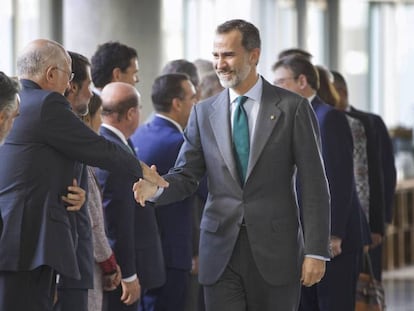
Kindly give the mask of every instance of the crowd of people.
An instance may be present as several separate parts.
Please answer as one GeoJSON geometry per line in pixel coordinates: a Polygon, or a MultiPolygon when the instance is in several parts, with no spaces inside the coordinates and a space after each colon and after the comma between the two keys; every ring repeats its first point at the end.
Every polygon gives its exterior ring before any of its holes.
{"type": "Polygon", "coordinates": [[[38,39],[30,42],[17,58],[18,80],[0,72],[0,310],[67,311],[232,311],[249,310],[354,311],[357,279],[362,269],[364,254],[371,257],[376,278],[381,281],[381,246],[386,226],[391,220],[396,178],[392,145],[385,124],[379,116],[356,109],[349,103],[346,79],[338,72],[313,64],[310,52],[295,48],[282,51],[272,67],[274,82],[268,81],[256,71],[261,52],[261,38],[257,27],[243,19],[225,21],[216,28],[211,61],[178,59],[167,63],[153,83],[151,97],[154,112],[146,123],[140,125],[141,97],[135,86],[139,81],[140,62],[136,49],[113,40],[99,45],[90,60],[52,40],[38,39]]]}

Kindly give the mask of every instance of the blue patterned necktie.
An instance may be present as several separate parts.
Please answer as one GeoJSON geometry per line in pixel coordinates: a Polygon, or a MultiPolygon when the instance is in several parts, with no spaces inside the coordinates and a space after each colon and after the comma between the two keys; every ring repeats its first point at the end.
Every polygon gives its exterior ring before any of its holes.
{"type": "Polygon", "coordinates": [[[250,142],[249,135],[249,131],[248,120],[246,112],[243,105],[249,97],[244,96],[240,96],[235,99],[236,107],[234,112],[233,121],[233,127],[232,131],[233,139],[233,144],[236,154],[236,158],[237,166],[240,177],[242,184],[244,184],[246,176],[249,156],[250,142]]]}

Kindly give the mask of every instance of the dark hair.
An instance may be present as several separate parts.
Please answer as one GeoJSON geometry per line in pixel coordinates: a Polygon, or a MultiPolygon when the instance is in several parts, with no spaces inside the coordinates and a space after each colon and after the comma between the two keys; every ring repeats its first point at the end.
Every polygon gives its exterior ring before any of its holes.
{"type": "Polygon", "coordinates": [[[13,79],[9,77],[3,72],[0,71],[0,111],[8,111],[14,109],[16,96],[20,89],[20,86],[17,80],[13,79]]]}
{"type": "Polygon", "coordinates": [[[338,93],[330,80],[329,76],[330,72],[326,69],[321,66],[316,65],[315,67],[318,72],[319,76],[319,88],[317,92],[317,95],[326,103],[334,107],[338,107],[340,100],[339,94],[338,93]]]}
{"type": "Polygon", "coordinates": [[[311,62],[313,55],[307,51],[299,48],[289,48],[291,49],[286,49],[281,51],[278,55],[278,59],[293,55],[300,55],[305,58],[309,60],[311,62]]]}
{"type": "Polygon", "coordinates": [[[92,78],[93,82],[96,87],[103,88],[107,84],[111,82],[113,69],[118,68],[124,73],[130,65],[130,63],[133,58],[138,58],[137,51],[133,48],[118,42],[108,42],[98,46],[97,50],[91,59],[92,68],[91,69],[92,78]]]}
{"type": "Polygon", "coordinates": [[[337,71],[331,70],[331,74],[333,75],[334,83],[334,84],[337,88],[338,86],[343,88],[343,89],[347,90],[347,84],[345,79],[343,75],[337,71]]]}
{"type": "Polygon", "coordinates": [[[94,92],[91,93],[93,94],[89,102],[88,107],[88,113],[91,118],[97,113],[102,105],[102,101],[99,95],[94,92]]]}
{"type": "Polygon", "coordinates": [[[225,22],[217,27],[216,32],[217,34],[221,34],[228,33],[234,30],[238,30],[242,35],[242,45],[247,51],[251,51],[256,48],[261,48],[261,42],[259,30],[253,24],[241,19],[234,19],[225,22]]]}
{"type": "Polygon", "coordinates": [[[162,74],[177,73],[183,73],[187,74],[192,83],[195,87],[198,87],[200,82],[198,71],[198,70],[194,63],[191,62],[184,59],[178,59],[169,62],[165,65],[161,73],[162,74]]]}
{"type": "Polygon", "coordinates": [[[152,96],[151,94],[154,109],[158,112],[169,112],[171,109],[172,102],[174,98],[179,98],[183,99],[185,95],[185,92],[182,86],[182,81],[190,81],[189,77],[185,74],[181,73],[171,73],[162,75],[156,78],[152,86],[152,96]]]}
{"type": "MultiPolygon", "coordinates": [[[[84,56],[78,53],[70,51],[68,51],[69,54],[72,60],[72,72],[74,73],[74,77],[72,81],[72,82],[76,83],[79,87],[80,88],[82,84],[82,82],[86,80],[87,78],[87,67],[91,65],[88,59],[84,56]]],[[[68,94],[68,90],[66,90],[64,95],[67,96],[68,94]]]]}
{"type": "Polygon", "coordinates": [[[306,78],[308,83],[316,92],[319,88],[319,78],[318,73],[314,66],[313,66],[311,62],[304,57],[296,54],[296,55],[287,56],[277,61],[272,67],[273,71],[281,67],[290,69],[293,73],[296,78],[303,74],[306,78]]]}

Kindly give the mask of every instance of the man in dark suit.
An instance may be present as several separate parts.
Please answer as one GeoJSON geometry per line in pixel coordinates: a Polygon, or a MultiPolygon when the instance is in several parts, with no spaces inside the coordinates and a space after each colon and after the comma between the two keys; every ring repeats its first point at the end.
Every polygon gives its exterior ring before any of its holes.
{"type": "MultiPolygon", "coordinates": [[[[325,276],[320,283],[308,288],[302,287],[301,303],[299,310],[354,310],[355,294],[357,277],[359,270],[358,262],[362,248],[361,209],[355,187],[353,171],[353,145],[352,136],[345,114],[322,102],[316,94],[319,84],[318,76],[315,68],[306,58],[296,55],[283,58],[274,64],[273,69],[275,78],[274,84],[295,92],[309,100],[316,114],[320,128],[322,145],[322,154],[328,179],[331,198],[331,242],[332,260],[328,262],[325,276]]],[[[303,182],[299,177],[299,188],[303,187],[303,182]]]]}
{"type": "MultiPolygon", "coordinates": [[[[300,283],[310,286],[320,281],[325,272],[325,261],[328,256],[329,220],[329,194],[320,151],[318,123],[308,102],[297,95],[272,85],[258,75],[256,69],[260,54],[260,37],[258,29],[254,25],[243,20],[231,20],[217,26],[213,52],[215,70],[226,90],[194,106],[185,131],[184,140],[175,166],[165,177],[171,184],[157,199],[157,204],[165,204],[183,199],[196,191],[199,182],[207,172],[209,192],[202,219],[199,254],[199,280],[204,286],[206,311],[230,311],[297,310],[300,292],[300,283]],[[303,223],[300,219],[295,186],[296,172],[302,181],[301,191],[303,223]]],[[[134,185],[136,199],[143,204],[157,192],[157,187],[145,181],[140,181],[134,185]]]]}
{"type": "Polygon", "coordinates": [[[348,114],[362,122],[367,135],[368,174],[369,180],[369,202],[368,215],[367,219],[370,226],[372,241],[370,248],[370,253],[374,274],[377,280],[381,280],[382,268],[382,239],[384,235],[386,224],[390,224],[392,220],[392,210],[396,184],[396,173],[393,148],[391,140],[386,127],[380,116],[367,112],[356,109],[350,105],[348,97],[348,91],[347,84],[344,77],[338,71],[332,71],[334,78],[334,85],[340,96],[341,106],[348,114]]]}
{"type": "Polygon", "coordinates": [[[12,79],[2,72],[0,72],[0,146],[2,145],[13,124],[14,120],[19,114],[19,99],[17,95],[19,90],[19,83],[15,80],[12,79]]]}
{"type": "MultiPolygon", "coordinates": [[[[122,279],[121,284],[116,290],[106,293],[108,310],[137,310],[141,289],[149,289],[162,286],[165,281],[165,274],[161,243],[154,209],[145,209],[139,208],[131,191],[135,179],[120,171],[109,172],[98,168],[97,175],[103,194],[103,204],[109,242],[117,258],[118,263],[121,269],[122,279]]],[[[123,148],[135,156],[134,146],[129,139],[136,129],[139,122],[139,95],[136,89],[127,83],[113,82],[104,87],[101,94],[102,102],[102,124],[99,134],[123,148]]]]}
{"type": "MultiPolygon", "coordinates": [[[[156,114],[150,122],[138,128],[136,132],[132,135],[131,139],[138,152],[139,158],[146,162],[156,165],[158,171],[162,174],[166,174],[170,168],[174,166],[178,153],[183,142],[183,130],[186,126],[191,109],[196,102],[196,92],[194,86],[186,75],[178,73],[162,75],[156,78],[152,86],[152,101],[156,114]]],[[[183,201],[159,207],[155,210],[160,231],[167,276],[165,283],[162,287],[147,291],[142,299],[145,306],[145,311],[168,311],[183,311],[188,290],[190,273],[192,265],[192,201],[190,197],[183,201]]]]}
{"type": "MultiPolygon", "coordinates": [[[[76,161],[113,170],[120,171],[136,179],[144,177],[157,182],[162,186],[167,186],[154,170],[138,162],[136,158],[118,146],[97,135],[75,116],[63,94],[72,77],[70,56],[60,44],[50,40],[38,39],[30,43],[19,56],[17,66],[22,85],[20,113],[4,145],[0,150],[0,208],[2,228],[0,238],[0,310],[52,310],[56,273],[74,278],[80,277],[74,244],[64,198],[75,176],[74,166],[76,161]]],[[[75,194],[69,193],[67,197],[70,201],[75,194]]]]}
{"type": "MultiPolygon", "coordinates": [[[[88,311],[88,289],[93,289],[93,271],[94,263],[91,224],[90,221],[88,207],[86,202],[78,212],[69,214],[69,218],[76,243],[76,253],[81,279],[79,280],[72,278],[63,275],[59,277],[58,290],[58,298],[54,308],[55,311],[70,311],[74,310],[81,311],[88,311]]],[[[74,76],[64,94],[68,101],[74,113],[79,117],[88,113],[88,106],[92,93],[90,88],[91,82],[90,64],[87,58],[77,53],[69,52],[72,62],[72,70],[74,76]]],[[[81,163],[77,163],[75,175],[81,188],[88,192],[88,180],[86,166],[81,163]]]]}

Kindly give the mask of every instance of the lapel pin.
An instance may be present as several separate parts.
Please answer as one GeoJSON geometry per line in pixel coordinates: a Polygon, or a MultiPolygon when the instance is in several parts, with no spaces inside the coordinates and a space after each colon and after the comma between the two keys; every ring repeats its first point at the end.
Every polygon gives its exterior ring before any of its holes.
{"type": "Polygon", "coordinates": [[[270,117],[271,120],[274,120],[275,118],[274,114],[273,116],[272,114],[270,117]]]}

